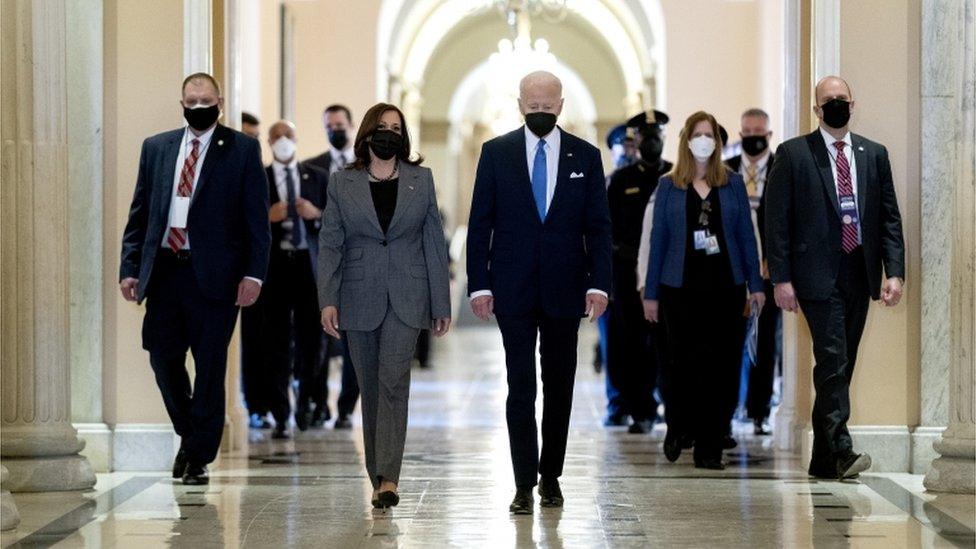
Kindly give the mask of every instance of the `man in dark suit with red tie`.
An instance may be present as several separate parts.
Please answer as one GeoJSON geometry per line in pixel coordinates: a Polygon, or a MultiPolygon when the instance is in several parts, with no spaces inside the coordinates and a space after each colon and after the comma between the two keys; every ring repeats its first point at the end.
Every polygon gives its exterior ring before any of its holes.
{"type": "Polygon", "coordinates": [[[240,307],[252,306],[258,298],[267,269],[269,253],[268,190],[258,141],[217,123],[223,103],[218,83],[207,73],[195,73],[184,80],[181,101],[188,127],[152,136],[143,142],[135,191],[122,241],[120,288],[125,300],[147,302],[143,328],[143,346],[150,354],[150,361],[168,413],[182,442],[173,467],[173,478],[182,477],[184,484],[207,484],[209,479],[206,466],[215,459],[223,432],[225,412],[224,388],[228,346],[240,307]],[[194,355],[195,377],[192,388],[184,360],[188,350],[194,355]]]}
{"type": "Polygon", "coordinates": [[[561,507],[564,501],[559,482],[565,456],[577,359],[578,328],[582,317],[588,315],[593,323],[606,309],[611,283],[611,228],[602,163],[598,149],[555,125],[563,105],[561,81],[550,73],[541,71],[528,74],[520,84],[519,106],[527,124],[484,144],[479,160],[471,208],[467,245],[467,267],[470,302],[475,315],[484,320],[495,314],[505,347],[508,388],[506,414],[516,487],[510,513],[530,515],[533,511],[533,487],[538,483],[542,507],[561,507]],[[542,443],[540,454],[535,416],[537,340],[539,344],[543,394],[542,443]]]}
{"type": "Polygon", "coordinates": [[[765,222],[767,259],[777,305],[786,311],[802,310],[810,328],[816,365],[813,374],[816,394],[812,418],[814,441],[809,471],[813,477],[849,479],[870,468],[871,456],[855,453],[847,425],[850,413],[849,388],[870,299],[881,300],[888,306],[896,306],[901,297],[905,271],[903,232],[887,150],[881,145],[849,131],[849,122],[855,101],[849,85],[840,77],[828,76],[816,84],[814,109],[821,126],[810,134],[789,140],[779,147],[767,180],[765,222]]]}

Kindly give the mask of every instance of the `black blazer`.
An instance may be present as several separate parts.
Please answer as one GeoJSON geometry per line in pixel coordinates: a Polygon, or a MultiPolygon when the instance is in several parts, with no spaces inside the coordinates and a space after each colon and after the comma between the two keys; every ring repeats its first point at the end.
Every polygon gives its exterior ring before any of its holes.
{"type": "MultiPolygon", "coordinates": [[[[268,185],[262,165],[260,146],[257,140],[218,124],[211,138],[191,203],[187,224],[191,250],[191,262],[202,292],[207,298],[232,302],[236,300],[238,283],[246,276],[263,280],[266,276],[270,242],[268,185]]],[[[177,160],[184,133],[183,128],[148,137],[143,143],[134,195],[122,242],[120,280],[128,277],[139,278],[137,299],[142,302],[151,281],[154,259],[165,237],[177,160]]]]}
{"type": "MultiPolygon", "coordinates": [[[[760,251],[761,249],[760,261],[764,260],[767,254],[766,247],[765,230],[766,192],[767,187],[764,187],[764,191],[760,199],[759,206],[756,211],[757,219],[757,225],[760,241],[760,251]]],[[[726,162],[727,166],[736,173],[740,173],[742,161],[742,154],[729,158],[726,162]]],[[[766,164],[767,168],[767,172],[766,185],[768,185],[769,175],[775,158],[775,154],[770,154],[766,164]]]]}
{"type": "MultiPolygon", "coordinates": [[[[297,167],[297,176],[300,184],[300,197],[310,201],[317,209],[325,210],[329,173],[305,162],[298,162],[297,167]]],[[[317,218],[313,220],[304,220],[306,240],[312,261],[313,272],[317,263],[318,247],[318,236],[321,225],[321,219],[317,218]]],[[[272,205],[288,198],[279,196],[273,166],[269,165],[266,169],[270,201],[272,205]]],[[[272,249],[277,249],[279,244],[284,237],[282,222],[271,223],[271,237],[272,249]]]]}
{"type": "MultiPolygon", "coordinates": [[[[767,178],[765,228],[768,266],[773,283],[792,282],[800,299],[821,300],[829,297],[835,285],[842,253],[840,210],[829,155],[819,128],[812,133],[786,141],[779,147],[767,178]]],[[[858,207],[869,291],[872,299],[879,299],[883,268],[888,277],[905,278],[905,252],[901,221],[886,147],[855,134],[851,134],[857,181],[858,207]]]]}
{"type": "Polygon", "coordinates": [[[329,150],[327,150],[319,155],[308,159],[302,162],[302,164],[324,170],[327,175],[330,174],[332,161],[332,157],[329,150]]]}
{"type": "Polygon", "coordinates": [[[533,197],[527,163],[524,127],[484,143],[478,164],[467,237],[467,269],[469,280],[469,294],[481,290],[491,290],[495,299],[494,310],[498,315],[524,315],[541,306],[547,315],[555,317],[582,317],[585,313],[585,296],[588,289],[598,289],[609,293],[611,285],[611,226],[602,164],[598,149],[562,129],[556,188],[545,221],[540,220],[533,197]]]}

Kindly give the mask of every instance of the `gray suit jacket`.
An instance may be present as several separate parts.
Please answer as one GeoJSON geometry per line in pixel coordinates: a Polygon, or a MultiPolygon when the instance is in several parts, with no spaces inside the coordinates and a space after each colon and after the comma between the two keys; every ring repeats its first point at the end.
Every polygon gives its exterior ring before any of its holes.
{"type": "Polygon", "coordinates": [[[377,329],[387,313],[389,302],[399,318],[409,326],[419,329],[430,329],[432,319],[450,317],[449,269],[446,245],[431,172],[428,168],[403,163],[400,168],[396,208],[387,233],[383,233],[376,214],[365,170],[341,170],[331,175],[319,238],[318,279],[320,307],[336,306],[339,312],[339,325],[342,330],[369,331],[377,329]]]}

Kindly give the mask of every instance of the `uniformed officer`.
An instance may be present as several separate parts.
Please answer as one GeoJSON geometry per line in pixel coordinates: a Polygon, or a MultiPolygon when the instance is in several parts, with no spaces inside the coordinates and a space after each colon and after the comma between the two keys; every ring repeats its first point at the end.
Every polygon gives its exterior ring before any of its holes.
{"type": "Polygon", "coordinates": [[[628,432],[635,433],[649,432],[656,417],[657,403],[652,396],[657,374],[657,355],[655,331],[644,318],[641,297],[639,293],[636,273],[638,253],[645,209],[660,177],[671,170],[673,164],[661,158],[664,142],[664,127],[670,118],[664,113],[653,109],[632,117],[626,124],[633,137],[641,159],[637,163],[615,170],[607,190],[612,226],[613,248],[613,289],[607,313],[606,364],[608,380],[619,391],[623,413],[633,420],[628,432]]]}

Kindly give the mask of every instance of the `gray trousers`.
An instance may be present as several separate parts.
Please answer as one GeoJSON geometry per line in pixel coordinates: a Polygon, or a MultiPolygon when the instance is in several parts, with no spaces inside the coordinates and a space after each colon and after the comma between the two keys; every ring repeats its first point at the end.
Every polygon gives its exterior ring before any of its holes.
{"type": "Polygon", "coordinates": [[[407,422],[411,362],[414,355],[419,330],[406,325],[398,317],[390,306],[380,327],[372,331],[347,331],[345,336],[361,391],[363,427],[366,468],[373,487],[379,487],[381,478],[398,483],[404,450],[407,422]]]}

